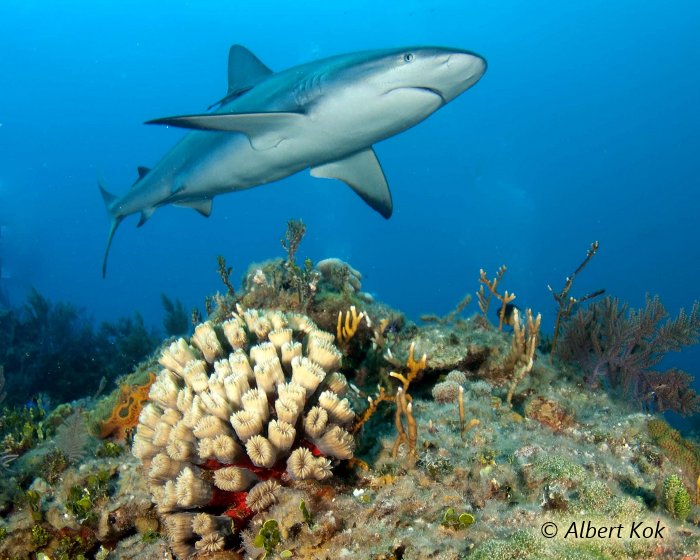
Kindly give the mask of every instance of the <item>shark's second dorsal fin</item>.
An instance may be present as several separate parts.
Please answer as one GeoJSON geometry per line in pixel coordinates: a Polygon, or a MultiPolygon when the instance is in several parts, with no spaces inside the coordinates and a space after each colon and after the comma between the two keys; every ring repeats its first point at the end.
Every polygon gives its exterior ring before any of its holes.
{"type": "Polygon", "coordinates": [[[232,45],[229,52],[228,69],[228,86],[227,97],[234,96],[252,88],[258,83],[273,73],[268,67],[264,64],[250,51],[241,45],[232,45]]]}

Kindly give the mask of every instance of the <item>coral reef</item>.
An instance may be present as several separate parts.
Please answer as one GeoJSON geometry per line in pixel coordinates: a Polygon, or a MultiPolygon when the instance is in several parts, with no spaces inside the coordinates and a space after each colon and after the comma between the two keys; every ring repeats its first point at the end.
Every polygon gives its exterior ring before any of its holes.
{"type": "Polygon", "coordinates": [[[343,356],[333,344],[333,335],[318,329],[310,318],[302,315],[239,309],[237,314],[219,325],[208,322],[196,326],[190,347],[183,338],[166,347],[159,361],[164,368],[150,389],[150,403],[143,409],[133,444],[133,452],[144,464],[154,502],[162,517],[172,549],[179,558],[187,558],[196,551],[218,551],[233,547],[236,532],[246,527],[252,517],[278,501],[281,480],[324,480],[332,475],[332,463],[353,457],[354,439],[346,429],[356,417],[347,399],[342,399],[348,384],[338,370],[343,356]]]}
{"type": "MultiPolygon", "coordinates": [[[[182,559],[366,558],[372,560],[438,558],[442,560],[542,558],[633,560],[652,558],[687,560],[700,557],[700,450],[655,414],[673,399],[692,409],[692,398],[683,397],[682,384],[664,384],[650,365],[638,370],[656,395],[641,411],[623,391],[595,391],[575,363],[543,356],[537,315],[514,307],[511,292],[500,294],[504,268],[491,280],[483,274],[479,299],[482,316],[458,317],[464,306],[420,326],[361,292],[360,273],[340,260],[296,263],[304,225],[292,222],[283,242],[288,257],[250,266],[240,289],[233,287],[231,267],[218,261],[225,292],[206,299],[207,322],[196,322],[191,339],[168,339],[157,354],[146,359],[109,395],[52,407],[40,397],[21,407],[4,407],[0,420],[0,466],[5,483],[0,490],[0,558],[173,560],[173,555],[182,559]],[[500,329],[486,315],[495,296],[500,329]],[[103,429],[104,440],[85,432],[94,424],[103,429]],[[138,427],[131,441],[128,428],[138,416],[138,427]],[[553,524],[559,528],[556,538],[544,532],[553,524]]],[[[617,306],[616,329],[592,322],[586,334],[636,329],[635,343],[606,366],[628,358],[649,364],[667,351],[694,341],[698,309],[664,324],[655,303],[648,321],[617,306]]],[[[556,346],[558,358],[568,345],[568,329],[585,309],[569,303],[570,277],[562,297],[563,335],[556,346]]],[[[588,358],[594,359],[613,339],[590,338],[588,358]]],[[[611,386],[606,373],[597,380],[611,386]]],[[[122,375],[135,368],[122,365],[122,375]]]]}

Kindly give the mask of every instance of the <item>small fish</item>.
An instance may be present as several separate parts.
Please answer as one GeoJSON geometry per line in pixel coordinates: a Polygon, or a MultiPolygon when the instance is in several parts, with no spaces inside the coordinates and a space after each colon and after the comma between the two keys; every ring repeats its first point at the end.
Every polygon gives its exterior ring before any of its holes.
{"type": "Polygon", "coordinates": [[[517,309],[520,313],[520,308],[514,304],[509,303],[505,305],[505,308],[501,307],[497,309],[497,315],[504,325],[513,326],[514,320],[514,310],[517,309]]]}

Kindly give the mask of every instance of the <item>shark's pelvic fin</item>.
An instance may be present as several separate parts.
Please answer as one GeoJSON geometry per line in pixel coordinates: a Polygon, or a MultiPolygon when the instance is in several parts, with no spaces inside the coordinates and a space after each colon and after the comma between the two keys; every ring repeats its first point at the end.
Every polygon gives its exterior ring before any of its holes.
{"type": "Polygon", "coordinates": [[[211,131],[239,132],[245,134],[249,139],[252,147],[257,150],[266,150],[276,146],[285,139],[284,132],[286,128],[297,124],[308,117],[301,113],[285,112],[272,112],[268,113],[245,113],[203,114],[168,117],[147,121],[147,124],[156,124],[211,131]]]}
{"type": "Polygon", "coordinates": [[[349,186],[372,208],[378,212],[386,219],[390,218],[393,208],[393,204],[390,190],[381,166],[372,147],[345,158],[311,168],[311,175],[320,178],[332,178],[341,180],[349,186]]]}
{"type": "Polygon", "coordinates": [[[117,197],[106,191],[100,183],[99,188],[109,215],[110,217],[110,229],[103,259],[102,270],[102,277],[106,278],[106,272],[107,260],[112,241],[117,228],[123,219],[123,216],[117,215],[114,211],[114,204],[117,199],[117,197]]]}
{"type": "Polygon", "coordinates": [[[212,197],[207,199],[202,199],[190,201],[181,201],[173,204],[176,206],[191,208],[195,210],[203,216],[207,217],[211,216],[213,201],[212,197]]]}
{"type": "Polygon", "coordinates": [[[155,207],[150,207],[142,210],[140,215],[140,219],[136,227],[140,227],[144,225],[148,220],[152,216],[156,209],[155,207]]]}

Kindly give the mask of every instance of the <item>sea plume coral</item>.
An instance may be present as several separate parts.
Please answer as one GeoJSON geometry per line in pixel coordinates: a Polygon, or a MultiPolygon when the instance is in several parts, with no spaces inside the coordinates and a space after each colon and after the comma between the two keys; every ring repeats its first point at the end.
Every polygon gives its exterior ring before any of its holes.
{"type": "Polygon", "coordinates": [[[307,316],[269,311],[239,310],[222,325],[206,322],[196,326],[190,345],[182,338],[165,348],[159,361],[164,367],[149,391],[151,402],[143,408],[132,451],[146,467],[151,493],[164,522],[173,551],[182,559],[198,551],[213,551],[231,548],[233,540],[231,529],[240,530],[254,514],[276,502],[281,480],[327,479],[334,463],[353,456],[354,440],[348,429],[356,417],[343,395],[348,383],[338,371],[340,354],[333,344],[333,335],[320,331],[307,316]],[[201,528],[207,520],[207,532],[201,528]]]}

